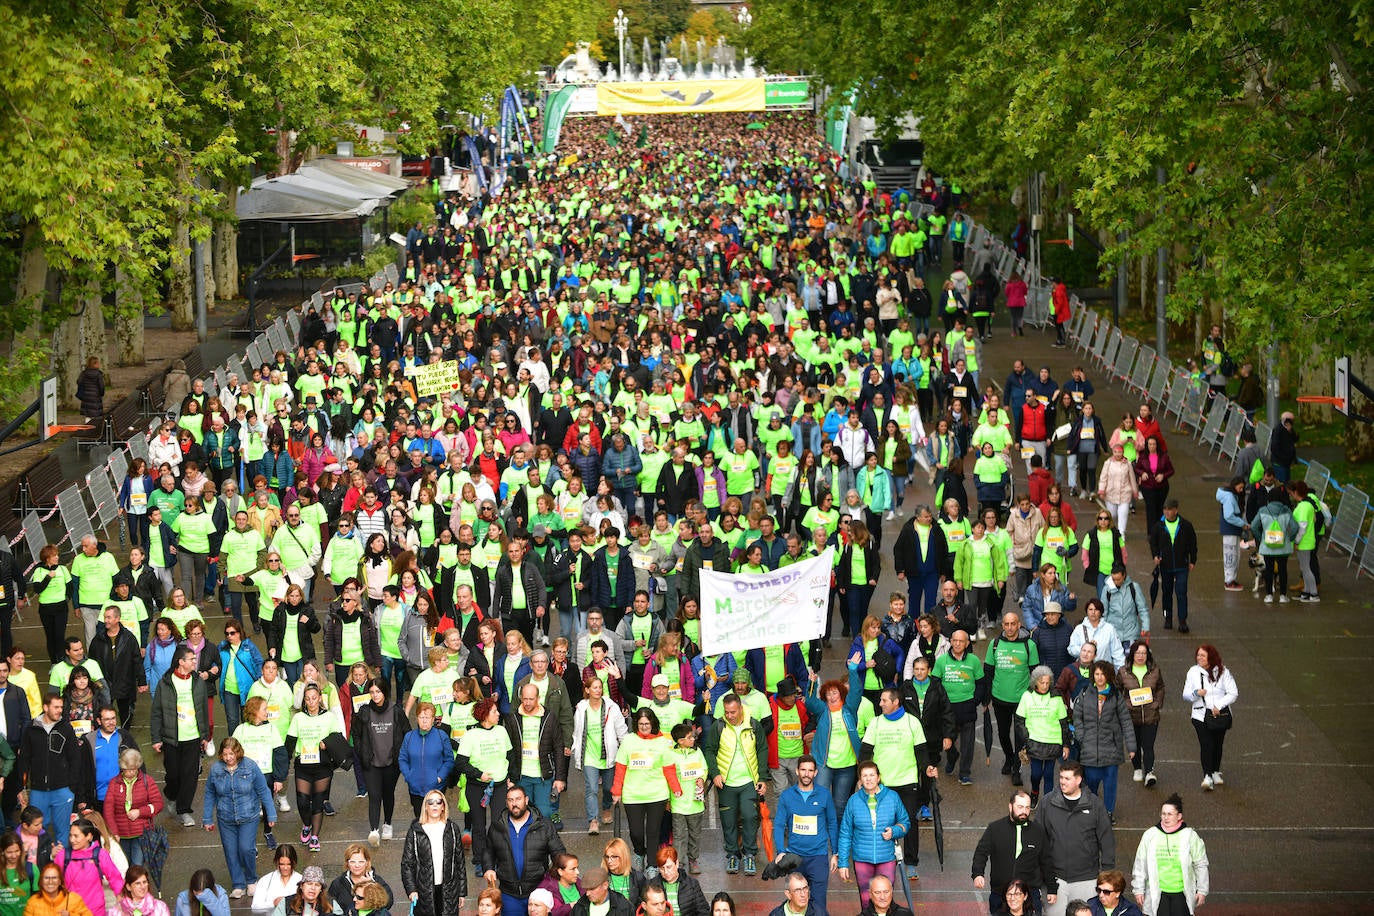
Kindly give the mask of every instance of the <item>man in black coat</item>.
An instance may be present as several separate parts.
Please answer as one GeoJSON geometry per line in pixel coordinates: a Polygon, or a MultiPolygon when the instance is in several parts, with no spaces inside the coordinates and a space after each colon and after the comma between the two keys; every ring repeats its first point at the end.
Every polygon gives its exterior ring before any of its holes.
{"type": "Polygon", "coordinates": [[[1047,894],[1046,901],[1052,905],[1056,899],[1057,886],[1051,862],[1049,835],[1041,824],[1031,821],[1031,803],[1029,793],[1019,788],[1014,793],[1008,805],[1009,817],[999,819],[988,825],[978,843],[972,861],[972,877],[975,888],[990,890],[989,911],[995,913],[1005,911],[1005,891],[1013,879],[1021,879],[1031,888],[1030,899],[1026,901],[1027,912],[1040,912],[1039,897],[1042,887],[1047,894]],[[991,864],[990,881],[983,876],[991,864]]]}
{"type": "Polygon", "coordinates": [[[12,623],[17,603],[23,596],[24,578],[19,564],[10,550],[6,539],[0,539],[0,654],[7,655],[13,646],[12,623]]]}
{"type": "Polygon", "coordinates": [[[608,916],[632,916],[636,908],[622,895],[609,888],[609,876],[606,870],[599,866],[595,866],[582,873],[583,896],[572,906],[571,916],[590,916],[592,908],[609,903],[608,916]]]}
{"type": "Polygon", "coordinates": [[[1192,523],[1180,516],[1178,499],[1170,498],[1165,503],[1162,521],[1156,525],[1149,538],[1152,556],[1159,575],[1166,630],[1172,627],[1176,600],[1180,633],[1188,633],[1188,588],[1189,574],[1195,566],[1198,556],[1197,538],[1192,523]]]}
{"type": "Polygon", "coordinates": [[[685,462],[686,453],[683,448],[678,447],[673,450],[670,460],[660,469],[656,487],[658,508],[668,513],[670,520],[674,521],[682,516],[687,502],[699,497],[695,468],[685,462]]]}
{"type": "Polygon", "coordinates": [[[117,706],[120,724],[127,727],[131,722],[138,693],[147,692],[146,675],[139,643],[132,632],[122,624],[120,608],[111,606],[103,610],[103,626],[98,630],[89,647],[88,657],[100,666],[111,700],[117,706]]]}
{"type": "Polygon", "coordinates": [[[524,789],[518,784],[508,788],[506,796],[506,811],[497,816],[488,833],[487,854],[491,865],[483,875],[488,883],[498,885],[502,895],[504,912],[522,912],[525,908],[525,901],[537,887],[551,867],[553,855],[566,851],[563,843],[552,823],[529,805],[529,800],[524,789]],[[515,852],[518,843],[522,849],[518,868],[515,852]]]}

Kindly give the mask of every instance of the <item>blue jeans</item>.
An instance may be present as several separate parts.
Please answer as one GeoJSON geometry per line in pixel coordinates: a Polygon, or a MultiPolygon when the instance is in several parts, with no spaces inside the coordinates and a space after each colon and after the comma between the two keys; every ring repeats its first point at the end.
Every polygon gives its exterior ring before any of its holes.
{"type": "Polygon", "coordinates": [[[227,690],[222,694],[222,701],[225,712],[226,734],[232,735],[242,721],[242,703],[239,695],[227,690]]]}
{"type": "Polygon", "coordinates": [[[234,824],[218,821],[217,826],[229,871],[233,888],[246,888],[248,884],[255,883],[257,879],[256,862],[256,840],[259,820],[255,819],[241,824],[234,824]]]}
{"type": "Polygon", "coordinates": [[[517,783],[526,791],[530,804],[546,817],[551,816],[551,797],[552,779],[536,778],[521,775],[517,783]]]}
{"type": "Polygon", "coordinates": [[[1041,792],[1043,782],[1043,794],[1049,794],[1055,787],[1056,759],[1044,760],[1036,758],[1030,758],[1030,790],[1034,792],[1041,792]]]}
{"type": "Polygon", "coordinates": [[[30,804],[42,811],[45,828],[54,838],[70,851],[68,832],[74,801],[74,792],[70,789],[55,789],[51,790],[30,790],[30,804]]]}
{"type": "Polygon", "coordinates": [[[397,697],[404,696],[410,685],[409,674],[404,660],[383,655],[381,669],[380,678],[383,682],[390,683],[393,678],[396,686],[392,696],[397,697]]]}
{"type": "Polygon", "coordinates": [[[582,770],[584,782],[584,804],[586,816],[589,823],[597,818],[601,810],[610,810],[613,804],[611,793],[614,775],[614,767],[599,769],[584,765],[582,770]]]}
{"type": "MultiPolygon", "coordinates": [[[[801,856],[801,864],[798,871],[806,877],[812,897],[819,905],[819,909],[822,914],[826,913],[825,903],[828,891],[829,855],[801,856]]],[[[770,825],[765,825],[765,829],[770,829],[770,825]]]]}
{"type": "Polygon", "coordinates": [[[504,916],[527,916],[528,912],[527,907],[527,899],[508,895],[503,892],[501,895],[502,901],[502,907],[501,911],[504,916]]]}
{"type": "Polygon", "coordinates": [[[908,574],[907,578],[909,597],[909,612],[916,617],[926,612],[937,604],[939,599],[940,576],[938,570],[927,574],[908,574]]]}
{"type": "Polygon", "coordinates": [[[284,661],[280,663],[281,673],[288,685],[294,686],[297,681],[300,680],[303,672],[303,660],[292,662],[286,662],[284,661]]]}
{"type": "Polygon", "coordinates": [[[818,768],[816,784],[828,788],[833,799],[847,799],[853,793],[856,783],[856,772],[853,766],[835,769],[823,765],[818,768]]]}
{"type": "Polygon", "coordinates": [[[1117,793],[1118,765],[1105,767],[1084,766],[1084,776],[1087,787],[1101,798],[1109,813],[1114,813],[1117,793]]]}
{"type": "Polygon", "coordinates": [[[130,865],[143,865],[144,861],[143,856],[143,850],[141,838],[120,838],[119,843],[130,865]]]}

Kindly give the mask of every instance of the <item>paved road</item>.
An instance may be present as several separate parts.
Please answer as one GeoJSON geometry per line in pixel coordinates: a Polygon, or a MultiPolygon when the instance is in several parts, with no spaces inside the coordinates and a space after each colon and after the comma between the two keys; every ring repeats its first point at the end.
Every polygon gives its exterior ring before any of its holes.
{"type": "MultiPolygon", "coordinates": [[[[1123,774],[1118,807],[1118,858],[1128,873],[1140,833],[1157,819],[1159,801],[1173,790],[1184,795],[1188,820],[1208,842],[1214,892],[1204,913],[1349,913],[1371,909],[1367,898],[1374,890],[1374,701],[1358,687],[1374,653],[1369,582],[1357,582],[1336,555],[1326,557],[1322,604],[1263,605],[1248,592],[1223,592],[1213,491],[1230,474],[1183,436],[1168,436],[1176,469],[1173,492],[1198,530],[1202,556],[1192,580],[1191,636],[1155,629],[1154,648],[1168,682],[1170,696],[1158,743],[1160,785],[1148,791],[1123,774]],[[1227,740],[1225,789],[1202,793],[1195,741],[1179,691],[1198,642],[1216,643],[1240,683],[1235,726],[1227,740]]],[[[994,748],[991,766],[975,765],[975,786],[944,785],[948,856],[941,872],[926,828],[917,904],[953,913],[985,912],[968,879],[972,850],[986,822],[1005,814],[1009,783],[1000,775],[1001,753],[994,748]]],[[[331,878],[340,870],[344,844],[365,837],[366,803],[351,798],[352,777],[344,775],[334,796],[339,815],[326,821],[323,852],[304,860],[319,862],[331,878]]],[[[724,875],[718,832],[707,834],[703,884],[709,893],[727,888],[749,912],[766,912],[782,900],[779,884],[724,875]]],[[[1015,355],[1063,379],[1078,361],[1073,351],[1050,349],[1050,337],[1035,334],[1013,343],[1001,329],[984,356],[1002,377],[1015,355]]],[[[169,895],[182,888],[193,869],[209,864],[222,879],[228,875],[215,836],[171,826],[173,843],[166,884],[169,895]]],[[[1099,413],[1112,420],[1136,405],[1092,371],[1099,413]]],[[[1127,543],[1132,574],[1148,583],[1143,516],[1133,515],[1127,543]]],[[[565,843],[587,863],[598,858],[606,837],[588,838],[584,828],[564,830],[565,843]]],[[[399,840],[406,828],[397,822],[398,839],[384,846],[378,857],[379,870],[399,888],[399,840]]],[[[835,880],[828,900],[831,913],[857,913],[857,894],[835,880]]],[[[18,630],[21,643],[37,649],[43,641],[32,613],[18,630]]],[[[581,811],[581,780],[573,777],[563,810],[581,811]]],[[[822,674],[838,676],[842,663],[838,643],[822,674]]],[[[931,501],[930,488],[917,485],[906,505],[931,501]]],[[[900,588],[889,567],[876,594],[900,588]]],[[[265,849],[259,859],[264,870],[271,866],[265,849]]],[[[1089,507],[1075,505],[1081,520],[1089,507]]]]}

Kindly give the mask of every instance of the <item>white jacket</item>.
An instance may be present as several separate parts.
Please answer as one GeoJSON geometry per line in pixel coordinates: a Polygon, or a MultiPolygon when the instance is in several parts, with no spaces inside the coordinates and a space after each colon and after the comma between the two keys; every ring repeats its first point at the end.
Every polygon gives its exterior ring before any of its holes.
{"type": "Polygon", "coordinates": [[[1229,708],[1238,698],[1238,691],[1236,683],[1229,668],[1224,669],[1219,679],[1213,680],[1207,672],[1198,665],[1194,665],[1188,672],[1184,682],[1183,698],[1192,704],[1191,719],[1200,721],[1205,717],[1206,709],[1229,708]],[[1200,687],[1206,688],[1206,697],[1199,696],[1197,692],[1200,687]]]}
{"type": "Polygon", "coordinates": [[[165,443],[161,439],[161,434],[152,436],[148,444],[148,468],[155,481],[158,479],[158,470],[164,462],[171,466],[174,475],[180,475],[180,466],[183,457],[180,446],[175,436],[169,437],[165,443]]]}
{"type": "MultiPolygon", "coordinates": [[[[604,696],[600,704],[603,717],[602,742],[608,769],[613,767],[619,743],[626,736],[628,729],[620,708],[604,696]]],[[[591,713],[588,700],[584,699],[578,703],[574,715],[574,734],[572,744],[572,764],[577,769],[582,769],[585,755],[584,745],[587,716],[591,713]]]]}
{"type": "Polygon", "coordinates": [[[1196,911],[1196,895],[1200,893],[1205,896],[1209,893],[1209,865],[1204,842],[1192,828],[1185,826],[1173,834],[1166,834],[1157,825],[1146,830],[1138,846],[1132,874],[1132,886],[1137,894],[1144,893],[1144,912],[1153,916],[1157,912],[1161,895],[1156,854],[1157,849],[1167,842],[1177,843],[1184,884],[1184,894],[1190,913],[1196,911]]]}
{"type": "Polygon", "coordinates": [[[1109,661],[1115,670],[1125,664],[1124,652],[1121,640],[1115,627],[1103,617],[1095,629],[1090,620],[1086,618],[1074,627],[1068,649],[1070,659],[1077,659],[1084,644],[1091,641],[1097,645],[1097,659],[1109,661]]]}

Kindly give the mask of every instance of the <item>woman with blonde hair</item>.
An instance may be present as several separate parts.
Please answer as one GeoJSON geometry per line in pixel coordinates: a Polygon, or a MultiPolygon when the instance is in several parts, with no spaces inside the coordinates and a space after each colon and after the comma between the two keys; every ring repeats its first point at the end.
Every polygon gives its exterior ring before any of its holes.
{"type": "Polygon", "coordinates": [[[646,880],[642,871],[634,866],[630,845],[624,839],[616,838],[607,842],[603,852],[603,866],[606,870],[609,878],[610,888],[629,900],[640,900],[646,880]]]}
{"type": "Polygon", "coordinates": [[[457,826],[449,817],[448,801],[442,791],[435,789],[426,793],[419,816],[409,828],[401,856],[401,873],[403,889],[410,899],[414,916],[458,916],[467,894],[467,874],[461,834],[457,826]]]}

